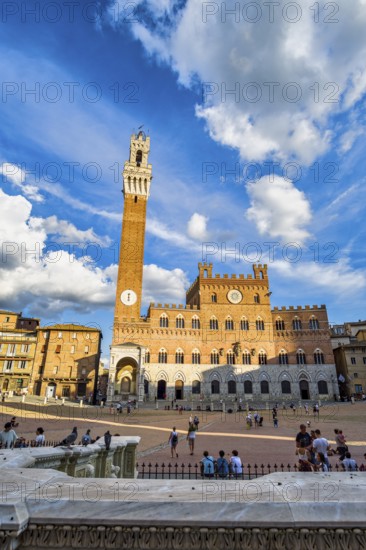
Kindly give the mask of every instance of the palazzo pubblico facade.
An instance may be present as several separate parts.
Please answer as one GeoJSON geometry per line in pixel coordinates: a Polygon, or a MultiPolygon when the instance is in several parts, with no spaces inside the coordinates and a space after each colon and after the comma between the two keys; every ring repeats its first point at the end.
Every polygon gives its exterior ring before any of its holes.
{"type": "Polygon", "coordinates": [[[123,173],[124,208],[108,389],[108,402],[135,398],[140,401],[166,400],[205,401],[235,400],[245,402],[327,400],[339,395],[337,378],[329,331],[326,305],[314,306],[271,307],[267,266],[259,264],[252,265],[253,273],[246,275],[214,274],[212,264],[198,263],[198,276],[186,293],[186,304],[151,303],[145,316],[141,317],[141,304],[146,212],[152,176],[152,165],[147,163],[151,139],[142,131],[131,137],[129,161],[125,162],[123,173]]]}

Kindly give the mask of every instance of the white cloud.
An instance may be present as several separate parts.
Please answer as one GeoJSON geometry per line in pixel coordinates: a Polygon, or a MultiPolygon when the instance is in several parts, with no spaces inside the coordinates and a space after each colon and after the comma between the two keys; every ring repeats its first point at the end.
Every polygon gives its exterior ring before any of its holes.
{"type": "Polygon", "coordinates": [[[25,170],[18,166],[11,163],[5,162],[0,165],[0,174],[2,174],[3,178],[9,180],[13,185],[15,187],[19,188],[26,197],[36,202],[43,202],[44,200],[43,196],[39,192],[39,188],[35,185],[30,183],[26,183],[25,180],[27,175],[25,170]]]}
{"type": "Polygon", "coordinates": [[[193,241],[187,238],[185,235],[172,230],[163,223],[155,219],[148,219],[147,221],[146,228],[147,232],[161,239],[181,248],[188,250],[200,250],[199,245],[193,241]]]}
{"type": "MultiPolygon", "coordinates": [[[[89,257],[78,258],[59,247],[52,246],[52,249],[47,249],[47,223],[32,223],[31,214],[32,204],[22,196],[9,196],[0,189],[0,203],[1,207],[0,224],[0,240],[2,244],[2,261],[0,265],[0,299],[6,308],[23,309],[26,304],[32,303],[32,309],[41,313],[47,311],[54,312],[69,308],[81,311],[87,311],[92,307],[101,307],[112,306],[114,302],[115,286],[112,276],[115,276],[116,268],[112,266],[103,269],[95,266],[89,257]]],[[[63,229],[72,231],[72,224],[64,223],[63,229]]]]}
{"type": "Polygon", "coordinates": [[[347,297],[353,296],[356,297],[364,294],[366,286],[366,276],[364,271],[352,269],[347,258],[338,259],[334,257],[336,261],[331,263],[309,262],[300,261],[296,263],[281,261],[275,261],[270,268],[275,270],[285,279],[291,280],[295,281],[302,286],[310,286],[314,289],[318,288],[324,292],[335,295],[341,302],[347,297]]]}
{"type": "Polygon", "coordinates": [[[351,129],[347,131],[341,136],[340,141],[340,149],[342,153],[345,153],[349,151],[358,137],[364,134],[364,130],[360,127],[356,127],[351,129]]]}
{"type": "Polygon", "coordinates": [[[260,234],[262,235],[266,234],[272,237],[279,238],[283,241],[297,242],[301,243],[309,236],[309,232],[303,228],[310,223],[312,217],[309,203],[304,194],[296,188],[290,180],[277,176],[264,176],[257,181],[246,184],[246,188],[251,201],[251,205],[246,212],[247,218],[255,223],[260,234]]]}
{"type": "Polygon", "coordinates": [[[35,228],[43,228],[47,234],[55,236],[53,238],[56,242],[65,243],[74,243],[78,245],[91,244],[96,244],[102,246],[108,246],[111,244],[111,240],[108,236],[102,237],[97,235],[92,228],[85,230],[80,230],[73,224],[64,220],[60,220],[54,215],[47,218],[31,218],[30,223],[30,227],[35,228]]]}
{"type": "Polygon", "coordinates": [[[203,241],[207,240],[208,238],[207,226],[208,218],[205,216],[198,213],[194,213],[190,219],[187,224],[187,232],[190,237],[196,240],[203,241]]]}
{"type": "Polygon", "coordinates": [[[258,20],[253,22],[254,12],[247,9],[249,2],[203,3],[191,0],[184,3],[153,0],[145,0],[142,11],[137,8],[141,22],[130,26],[135,38],[140,40],[149,54],[170,65],[183,85],[197,89],[197,82],[201,83],[205,91],[204,101],[196,109],[197,116],[205,120],[210,134],[216,141],[238,149],[243,158],[260,161],[267,157],[283,160],[294,158],[307,165],[330,149],[333,137],[331,117],[343,111],[347,117],[366,92],[366,43],[364,39],[364,30],[366,23],[366,6],[364,0],[340,0],[335,4],[314,4],[312,9],[300,3],[292,3],[292,9],[285,8],[289,3],[272,6],[256,3],[260,10],[258,20]],[[293,23],[296,14],[294,6],[298,9],[298,19],[293,23]],[[272,22],[270,18],[270,9],[274,9],[272,22]],[[227,11],[236,9],[236,15],[227,11]]]}
{"type": "MultiPolygon", "coordinates": [[[[2,263],[0,263],[0,300],[4,307],[21,311],[29,303],[33,314],[45,317],[70,309],[84,313],[99,307],[113,307],[114,303],[118,266],[113,264],[103,268],[97,267],[89,257],[79,258],[58,246],[49,247],[48,235],[56,235],[60,238],[76,239],[80,242],[96,241],[103,242],[101,238],[96,236],[92,229],[84,231],[79,230],[72,224],[64,220],[58,220],[54,215],[46,219],[31,217],[32,204],[22,196],[9,196],[0,189],[0,240],[2,244],[2,263]]],[[[180,269],[167,270],[153,264],[144,266],[143,302],[146,306],[152,301],[159,301],[181,303],[185,301],[185,292],[189,285],[186,274],[180,269]]]]}
{"type": "Polygon", "coordinates": [[[189,282],[184,271],[178,268],[171,270],[164,269],[154,264],[144,265],[143,280],[143,304],[147,306],[152,302],[161,303],[166,303],[185,304],[185,292],[189,286],[189,282]]]}

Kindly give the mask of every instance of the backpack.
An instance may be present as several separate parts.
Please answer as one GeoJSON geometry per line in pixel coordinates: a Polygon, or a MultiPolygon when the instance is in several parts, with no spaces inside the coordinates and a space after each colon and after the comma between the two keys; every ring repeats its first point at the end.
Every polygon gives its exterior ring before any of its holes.
{"type": "Polygon", "coordinates": [[[177,434],[173,434],[172,437],[171,441],[173,445],[177,444],[178,442],[178,438],[177,434]]]}
{"type": "Polygon", "coordinates": [[[216,464],[216,471],[219,475],[221,477],[227,476],[229,473],[229,465],[228,461],[224,458],[221,458],[221,457],[217,459],[216,464]]]}

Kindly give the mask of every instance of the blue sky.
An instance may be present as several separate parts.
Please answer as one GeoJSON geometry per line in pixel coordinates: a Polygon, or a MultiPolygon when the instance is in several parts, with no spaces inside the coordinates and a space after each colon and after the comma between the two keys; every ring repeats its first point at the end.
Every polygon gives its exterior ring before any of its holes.
{"type": "Polygon", "coordinates": [[[110,341],[122,211],[121,170],[128,157],[130,135],[142,124],[151,137],[150,159],[154,175],[149,203],[145,249],[144,308],[151,301],[183,303],[186,289],[197,275],[197,263],[203,259],[213,262],[216,273],[250,273],[252,261],[268,262],[273,306],[327,304],[330,323],[365,319],[365,168],[366,8],[365,1],[311,2],[273,4],[271,9],[262,2],[209,2],[161,0],[112,1],[100,3],[42,3],[6,3],[1,14],[1,69],[0,236],[3,250],[0,268],[0,306],[42,318],[43,323],[74,322],[101,326],[104,334],[103,352],[106,357],[110,341]]]}

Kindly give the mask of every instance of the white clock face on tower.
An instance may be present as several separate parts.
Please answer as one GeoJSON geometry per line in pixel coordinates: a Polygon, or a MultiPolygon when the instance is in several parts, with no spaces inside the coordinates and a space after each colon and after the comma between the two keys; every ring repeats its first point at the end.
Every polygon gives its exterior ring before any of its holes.
{"type": "Polygon", "coordinates": [[[131,306],[135,304],[137,300],[137,296],[135,292],[132,290],[127,289],[122,292],[120,298],[122,303],[127,306],[131,306]]]}
{"type": "Polygon", "coordinates": [[[243,297],[242,293],[238,290],[235,289],[231,290],[230,290],[227,295],[228,300],[233,304],[238,304],[242,301],[243,297]]]}

